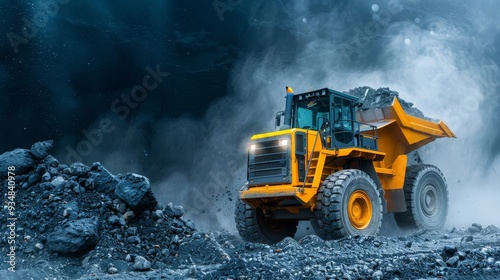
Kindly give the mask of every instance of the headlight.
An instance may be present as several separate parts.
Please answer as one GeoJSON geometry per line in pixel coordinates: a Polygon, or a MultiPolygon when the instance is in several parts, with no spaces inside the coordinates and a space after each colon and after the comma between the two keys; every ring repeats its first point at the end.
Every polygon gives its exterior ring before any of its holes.
{"type": "Polygon", "coordinates": [[[288,144],[288,139],[280,139],[279,144],[281,146],[287,146],[288,144]]]}
{"type": "Polygon", "coordinates": [[[255,144],[251,144],[250,146],[250,150],[255,150],[256,149],[256,145],[255,144]]]}

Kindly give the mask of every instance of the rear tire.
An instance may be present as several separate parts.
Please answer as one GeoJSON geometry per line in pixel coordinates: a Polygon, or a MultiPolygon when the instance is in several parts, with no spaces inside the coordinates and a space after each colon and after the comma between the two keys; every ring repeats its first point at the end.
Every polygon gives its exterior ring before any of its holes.
{"type": "Polygon", "coordinates": [[[326,178],[320,188],[317,195],[315,218],[311,220],[311,224],[317,235],[325,240],[342,238],[347,236],[366,235],[377,235],[380,230],[382,222],[382,204],[380,194],[376,187],[376,185],[370,176],[361,170],[351,169],[347,169],[335,173],[326,178]]]}
{"type": "Polygon", "coordinates": [[[448,209],[448,191],[445,178],[440,170],[436,167],[432,165],[423,165],[415,165],[407,167],[404,189],[407,211],[399,213],[395,213],[395,219],[399,227],[405,229],[419,229],[436,230],[442,228],[446,220],[448,209]]]}
{"type": "Polygon", "coordinates": [[[278,242],[287,237],[291,237],[293,238],[297,230],[298,220],[271,220],[265,217],[263,210],[259,208],[253,208],[238,198],[236,201],[235,218],[236,226],[240,235],[245,241],[258,243],[273,244],[278,242]]]}

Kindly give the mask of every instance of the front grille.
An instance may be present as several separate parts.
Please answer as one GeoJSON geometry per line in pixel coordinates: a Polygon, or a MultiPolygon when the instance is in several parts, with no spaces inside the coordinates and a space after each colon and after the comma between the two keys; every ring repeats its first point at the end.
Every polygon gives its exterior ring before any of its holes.
{"type": "Polygon", "coordinates": [[[274,169],[282,168],[282,167],[286,166],[286,162],[283,160],[284,161],[279,160],[281,161],[263,162],[265,163],[255,164],[254,166],[254,170],[256,166],[257,168],[257,170],[274,169]]]}
{"type": "Polygon", "coordinates": [[[290,183],[289,165],[290,151],[290,140],[289,136],[284,136],[277,138],[259,140],[252,143],[255,147],[255,149],[249,151],[248,166],[248,180],[250,185],[274,184],[281,183],[290,183]],[[280,146],[280,140],[284,139],[287,139],[287,145],[280,146]]]}
{"type": "Polygon", "coordinates": [[[279,147],[279,142],[275,141],[269,141],[269,143],[264,143],[269,146],[263,146],[258,149],[255,150],[255,154],[258,155],[266,155],[278,153],[281,153],[283,149],[282,148],[284,147],[280,146],[279,147]]]}
{"type": "Polygon", "coordinates": [[[280,160],[284,157],[283,156],[282,154],[273,154],[271,155],[259,155],[256,157],[255,158],[255,163],[259,163],[273,161],[280,160]]]}

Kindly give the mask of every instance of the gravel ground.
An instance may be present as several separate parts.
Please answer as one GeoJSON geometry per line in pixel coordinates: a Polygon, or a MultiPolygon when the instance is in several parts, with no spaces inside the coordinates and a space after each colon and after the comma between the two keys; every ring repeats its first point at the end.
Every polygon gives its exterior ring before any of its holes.
{"type": "MultiPolygon", "coordinates": [[[[418,278],[477,279],[500,279],[500,230],[493,225],[485,227],[475,223],[468,228],[435,231],[399,232],[398,236],[356,237],[325,241],[314,235],[296,239],[288,238],[274,245],[245,243],[240,237],[227,232],[201,232],[190,220],[183,218],[184,208],[173,204],[163,205],[157,202],[147,178],[134,173],[112,175],[99,162],[89,166],[78,163],[68,166],[49,155],[53,141],[36,143],[29,149],[17,149],[0,155],[0,181],[8,182],[7,171],[9,166],[15,166],[16,197],[4,196],[4,207],[0,211],[0,220],[5,221],[12,217],[16,218],[13,238],[8,227],[4,227],[0,240],[2,250],[0,279],[254,279],[413,279],[418,278]],[[15,243],[15,272],[9,271],[10,249],[13,239],[15,243]],[[15,201],[15,209],[9,208],[9,201],[15,201]]],[[[390,101],[398,93],[385,89],[374,90],[366,86],[349,91],[364,98],[364,105],[373,107],[390,101]]],[[[400,100],[405,109],[415,115],[423,114],[406,101],[400,100]]]]}

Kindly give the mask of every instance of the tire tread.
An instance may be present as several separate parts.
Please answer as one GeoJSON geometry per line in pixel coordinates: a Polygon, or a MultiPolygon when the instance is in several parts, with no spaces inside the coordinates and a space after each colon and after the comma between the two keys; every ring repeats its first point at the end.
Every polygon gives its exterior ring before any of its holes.
{"type": "MultiPolygon", "coordinates": [[[[374,187],[376,185],[371,178],[363,171],[354,169],[345,169],[332,174],[323,181],[322,185],[318,191],[316,208],[317,206],[316,218],[311,220],[311,224],[318,236],[325,240],[332,239],[337,239],[345,237],[349,234],[343,226],[341,208],[342,210],[342,199],[345,192],[345,182],[354,176],[361,176],[371,182],[374,187]],[[330,219],[322,219],[321,214],[317,213],[320,212],[330,219]],[[338,210],[330,210],[332,207],[338,210]]],[[[376,230],[377,234],[380,230],[382,215],[382,207],[380,207],[380,219],[376,230]]],[[[379,205],[382,205],[380,195],[376,195],[379,205]]]]}
{"type": "MultiPolygon", "coordinates": [[[[264,235],[259,227],[256,211],[258,211],[247,204],[239,198],[236,200],[235,215],[235,219],[236,227],[240,235],[245,241],[257,243],[272,244],[278,242],[275,240],[273,240],[264,235]]],[[[298,221],[287,221],[290,228],[287,228],[286,231],[282,233],[284,238],[288,236],[293,237],[297,229],[298,221]]]]}

